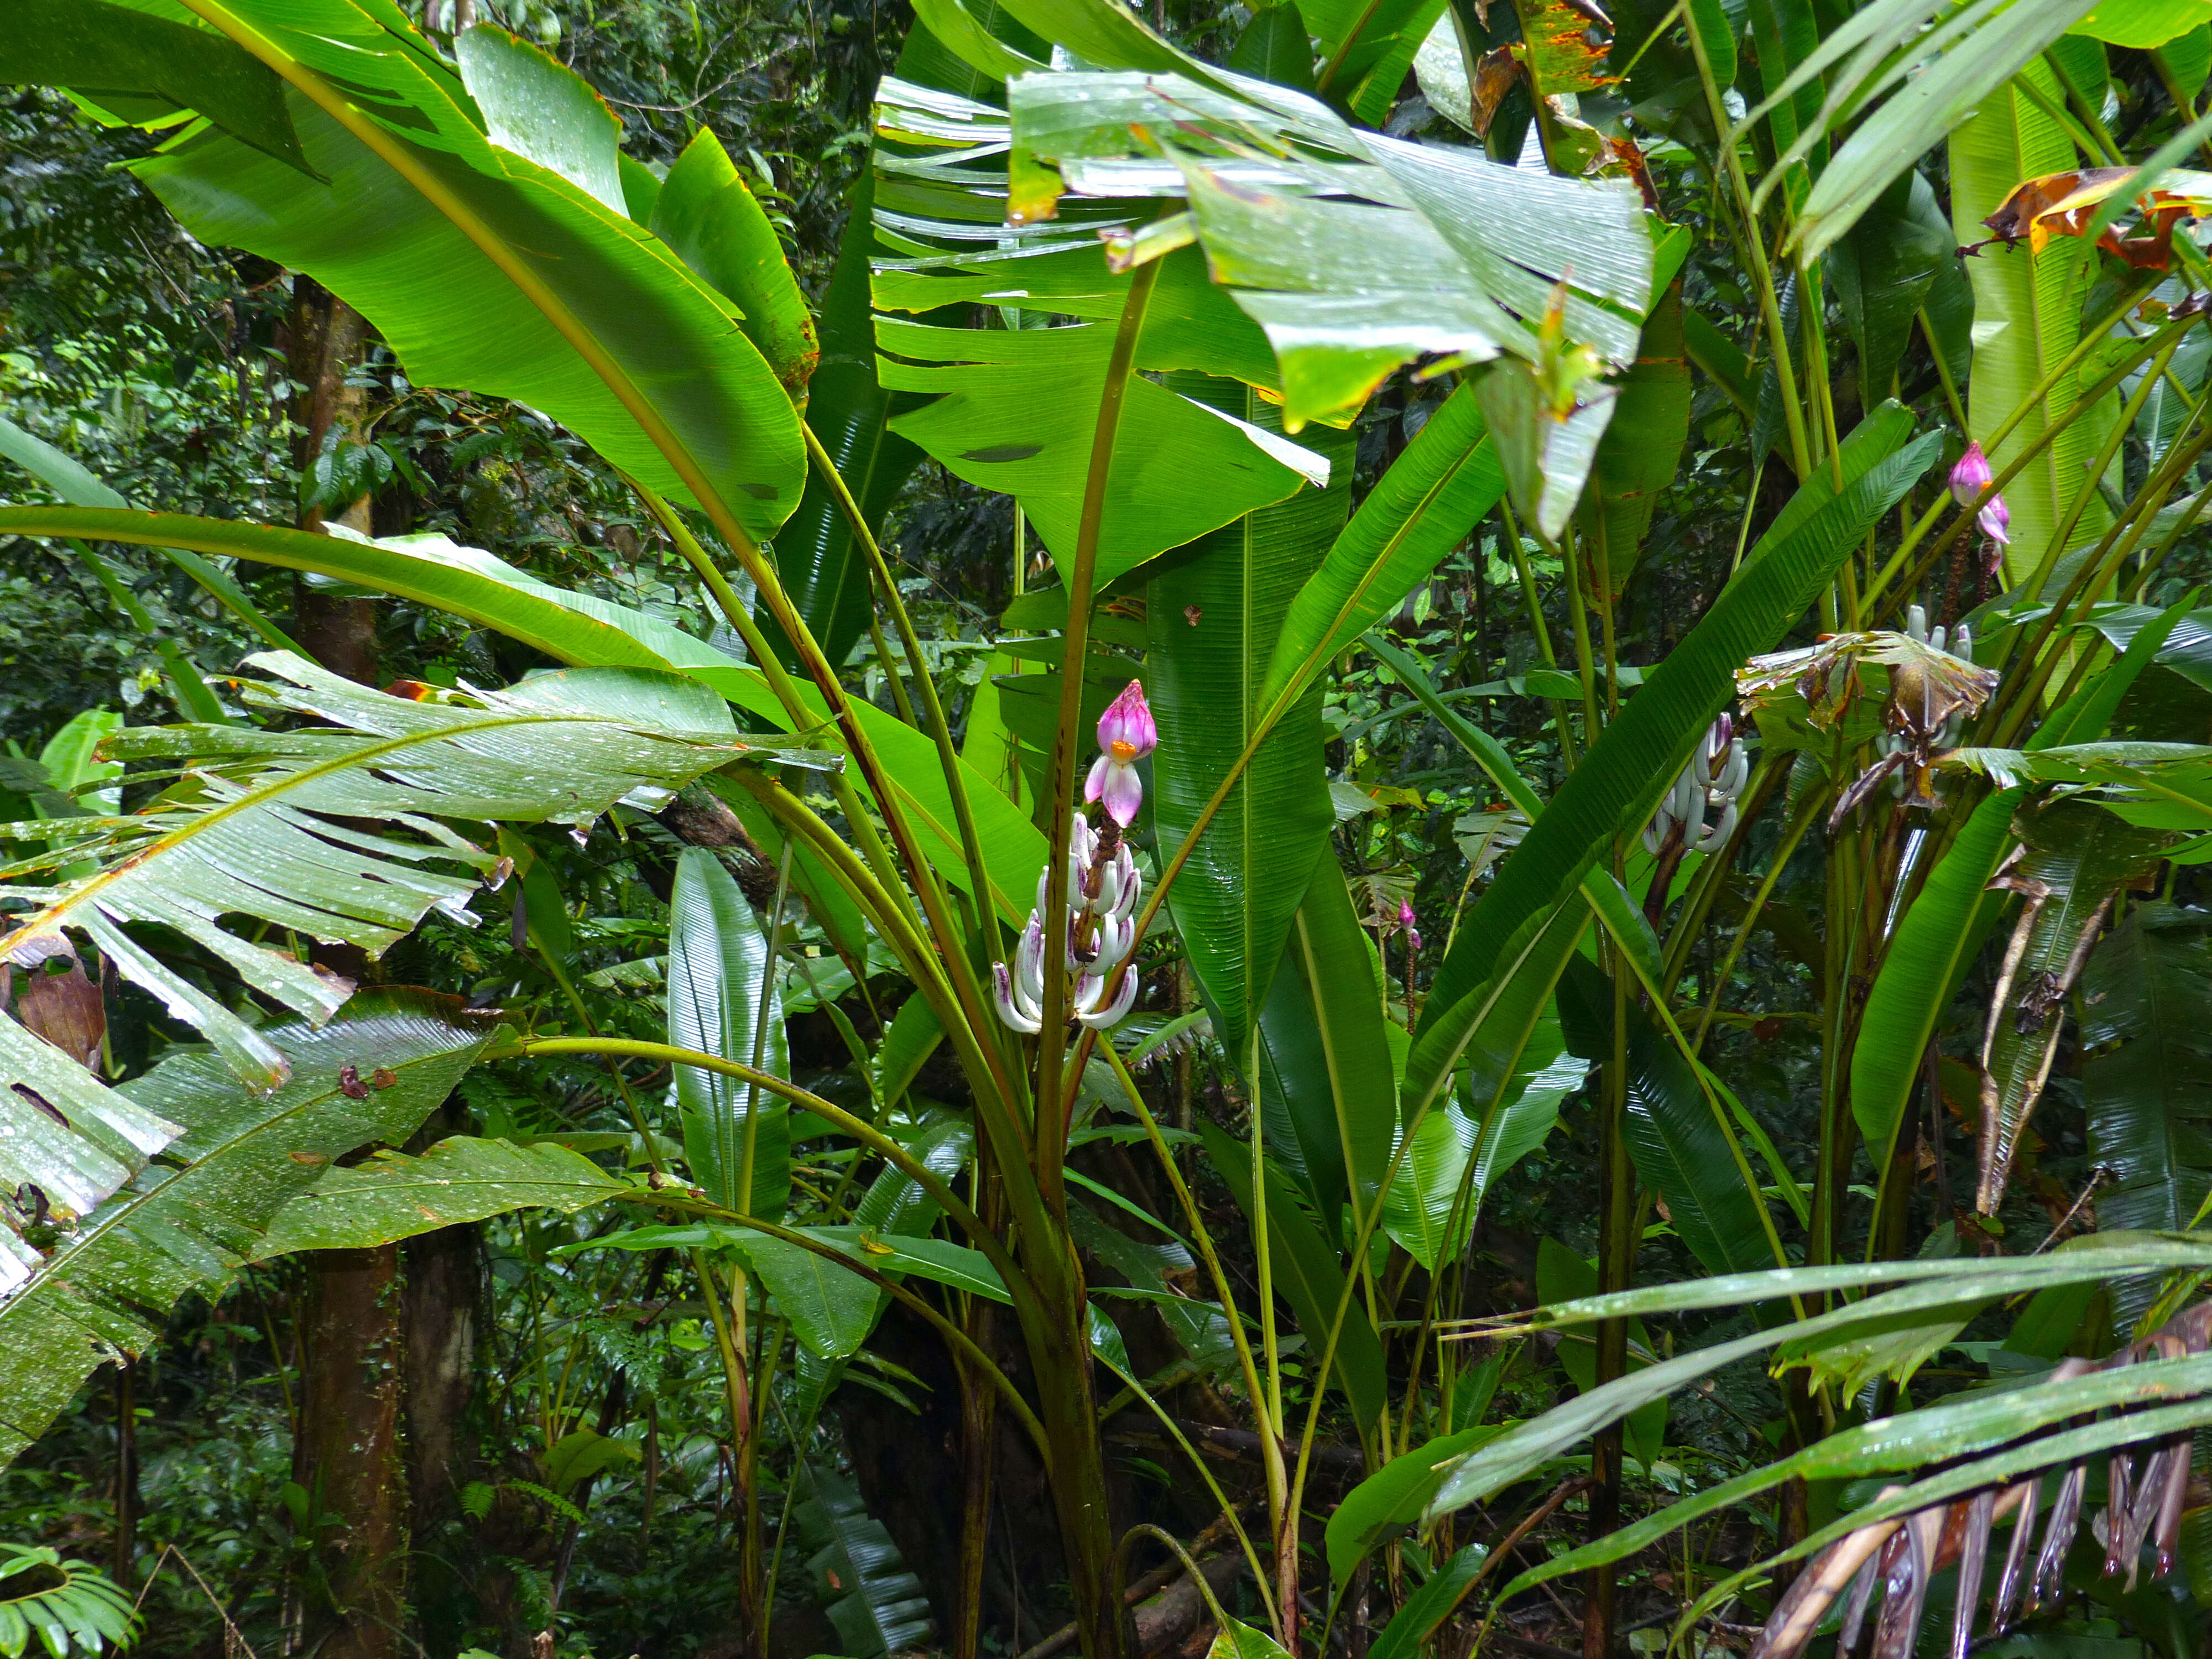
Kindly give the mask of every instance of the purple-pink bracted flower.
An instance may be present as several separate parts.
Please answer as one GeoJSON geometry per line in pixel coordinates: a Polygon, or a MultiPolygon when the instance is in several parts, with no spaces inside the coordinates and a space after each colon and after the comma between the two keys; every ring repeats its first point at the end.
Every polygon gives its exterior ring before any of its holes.
{"type": "Polygon", "coordinates": [[[1418,953],[1422,945],[1417,927],[1417,917],[1409,902],[1401,900],[1398,920],[1399,926],[1406,933],[1410,949],[1418,953]]]}
{"type": "Polygon", "coordinates": [[[1152,753],[1158,742],[1157,728],[1140,683],[1133,679],[1101,716],[1096,732],[1102,751],[1086,776],[1085,799],[1102,802],[1106,814],[1125,830],[1133,823],[1142,803],[1142,784],[1133,763],[1152,753]]]}
{"type": "MultiPolygon", "coordinates": [[[[1971,442],[1950,474],[1949,484],[1955,501],[1963,507],[1972,504],[1990,483],[1994,476],[1989,460],[1978,442],[1971,442]]],[[[2009,514],[2001,495],[1991,495],[1978,514],[1978,524],[1984,538],[2001,545],[2008,545],[2009,514]]]]}

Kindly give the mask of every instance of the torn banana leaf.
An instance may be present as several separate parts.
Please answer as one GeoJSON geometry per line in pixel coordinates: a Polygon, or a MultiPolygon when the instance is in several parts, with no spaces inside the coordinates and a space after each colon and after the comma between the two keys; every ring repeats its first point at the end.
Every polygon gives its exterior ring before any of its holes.
{"type": "Polygon", "coordinates": [[[1012,156],[1054,176],[1069,196],[1186,198],[1212,276],[1266,331],[1283,368],[1285,426],[1348,414],[1400,363],[1427,357],[1458,364],[1538,352],[1537,329],[1554,288],[1564,280],[1565,333],[1616,366],[1632,362],[1653,288],[1653,240],[1634,186],[1520,173],[1465,149],[1408,143],[1353,128],[1325,106],[1281,88],[1257,88],[1243,99],[1179,76],[1068,72],[1022,76],[1009,86],[1012,156]]]}
{"type": "Polygon", "coordinates": [[[466,691],[426,702],[369,690],[286,653],[250,659],[270,680],[236,682],[247,702],[274,712],[328,722],[286,731],[196,726],[124,728],[106,742],[109,758],[180,763],[184,775],[143,810],[125,818],[88,819],[79,838],[5,868],[6,876],[92,861],[94,872],[8,892],[36,906],[0,939],[0,957],[20,969],[74,950],[65,935],[88,937],[125,978],[151,993],[173,1018],[200,1029],[240,1080],[258,1091],[283,1085],[290,1065],[270,1037],[147,948],[128,928],[134,922],[171,928],[233,969],[254,991],[319,1023],[333,1016],[354,988],[293,950],[250,941],[222,925],[223,917],[250,917],[284,939],[355,945],[376,957],[434,908],[472,924],[466,903],[483,878],[503,879],[498,856],[441,820],[562,823],[583,830],[618,800],[660,799],[711,769],[783,752],[738,737],[724,699],[695,680],[640,669],[581,669],[537,676],[508,690],[466,691]]]}
{"type": "Polygon", "coordinates": [[[2162,833],[2136,829],[2086,802],[2060,800],[2015,819],[2025,846],[2024,856],[1998,876],[1996,884],[2021,894],[2024,901],[1992,995],[1983,1046],[1977,1208],[1984,1215],[1994,1215],[2003,1194],[2021,1131],[2042,1092],[2054,1059],[2069,1000],[2119,891],[2147,883],[2168,840],[2162,833]]]}
{"type": "Polygon", "coordinates": [[[328,1173],[335,1159],[371,1142],[401,1142],[438,1106],[499,1030],[495,1018],[424,993],[377,991],[356,997],[347,1017],[319,1028],[300,1021],[263,1028],[260,1039],[283,1057],[290,1079],[272,1093],[249,1094],[214,1054],[180,1053],[118,1091],[147,1115],[186,1126],[157,1166],[79,1218],[56,1216],[46,1228],[25,1227],[35,1267],[0,1298],[0,1467],[15,1459],[71,1401],[98,1364],[143,1352],[159,1334],[159,1321],[190,1292],[213,1292],[256,1248],[281,1208],[328,1173]]]}

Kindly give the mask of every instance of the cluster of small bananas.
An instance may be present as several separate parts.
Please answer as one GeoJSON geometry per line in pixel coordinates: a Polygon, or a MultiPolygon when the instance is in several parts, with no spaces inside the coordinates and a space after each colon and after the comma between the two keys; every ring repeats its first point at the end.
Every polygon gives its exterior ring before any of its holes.
{"type": "Polygon", "coordinates": [[[1748,775],[1748,763],[1742,740],[1734,735],[1733,717],[1724,713],[1717,719],[1643,834],[1643,846],[1655,855],[1678,830],[1683,851],[1710,852],[1720,848],[1733,832],[1738,820],[1738,801],[1748,775]],[[1719,813],[1709,829],[1705,817],[1709,810],[1719,813]]]}
{"type": "MultiPolygon", "coordinates": [[[[1910,637],[1938,651],[1946,651],[1971,663],[1972,659],[1972,641],[1970,628],[1962,621],[1951,635],[1942,623],[1929,629],[1924,606],[1916,604],[1910,607],[1905,631],[1910,637]]],[[[1929,746],[1931,752],[1956,747],[1967,713],[1963,708],[1951,715],[1937,730],[1929,746]]],[[[1903,752],[1913,746],[1913,738],[1904,733],[1885,730],[1875,741],[1877,760],[1903,752]]],[[[1889,785],[1891,794],[1902,799],[1912,783],[1903,768],[1892,776],[1889,785]]]]}

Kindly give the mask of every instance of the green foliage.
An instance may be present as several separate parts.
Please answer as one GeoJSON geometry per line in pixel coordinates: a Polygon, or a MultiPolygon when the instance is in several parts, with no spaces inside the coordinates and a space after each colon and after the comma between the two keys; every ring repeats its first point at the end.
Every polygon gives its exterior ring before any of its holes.
{"type": "Polygon", "coordinates": [[[6,1378],[0,1449],[10,1460],[36,1438],[102,1361],[140,1352],[158,1334],[143,1310],[170,1308],[188,1293],[218,1291],[287,1202],[309,1188],[331,1161],[370,1143],[404,1141],[490,1042],[490,1023],[442,1000],[395,993],[360,997],[350,1016],[318,1029],[302,1024],[270,1029],[267,1041],[288,1061],[289,1080],[264,1096],[245,1094],[223,1063],[205,1054],[179,1054],[129,1086],[133,1102],[184,1127],[167,1154],[174,1167],[149,1170],[130,1187],[54,1231],[37,1264],[0,1305],[0,1372],[6,1378]]]}
{"type": "MultiPolygon", "coordinates": [[[[1236,1521],[1217,1657],[1327,1649],[1301,1610],[1297,1514],[1322,1515],[1330,1586],[1391,1659],[1458,1650],[1502,1614],[1526,1642],[1612,1647],[1624,1621],[1767,1619],[1772,1659],[1802,1647],[1771,1562],[2104,1460],[2115,1624],[2171,1654],[2203,1647],[2176,1531],[2207,1393],[2189,1301],[2206,1282],[2197,1010],[2212,790],[2204,689],[2202,253],[2118,188],[2055,220],[2077,164],[2168,166],[2194,143],[2203,53],[2180,19],[2055,0],[1629,7],[1616,26],[1553,0],[1488,8],[922,0],[916,20],[751,0],[398,9],[376,0],[64,8],[19,0],[0,73],[29,89],[0,119],[8,754],[0,1201],[7,1530],[139,1566],[173,1542],[228,1600],[149,1581],[149,1629],[305,1646],[350,1572],[303,1455],[316,1413],[385,1410],[313,1351],[319,1250],[399,1250],[409,1412],[445,1467],[409,1484],[407,1637],[429,1652],[584,1651],[1017,1650],[1068,1617],[1094,1656],[1148,1533],[1236,1521]],[[1050,873],[1107,701],[1137,681],[1158,739],[1121,727],[1148,808],[1081,870],[1069,956],[1043,959],[1050,873]],[[1972,436],[2011,468],[2004,556],[1940,471],[1972,436]],[[1103,961],[1080,1030],[1026,1033],[1019,1011],[1103,961]],[[370,337],[315,387],[317,323],[351,307],[370,337]],[[471,1415],[440,1425],[422,1366],[437,1353],[471,1385],[471,1415]],[[307,663],[349,628],[385,692],[307,663]],[[1745,684],[1792,710],[1716,728],[1745,684]],[[1590,1573],[1578,1630],[1548,1581],[1590,1573]]],[[[1877,1647],[1905,1655],[1930,1563],[1890,1565],[1877,1647]]]]}
{"type": "Polygon", "coordinates": [[[15,1657],[32,1650],[33,1638],[50,1659],[67,1659],[77,1652],[96,1656],[110,1646],[126,1649],[138,1634],[138,1620],[128,1595],[101,1575],[75,1562],[66,1562],[52,1549],[0,1543],[0,1651],[15,1657]]]}

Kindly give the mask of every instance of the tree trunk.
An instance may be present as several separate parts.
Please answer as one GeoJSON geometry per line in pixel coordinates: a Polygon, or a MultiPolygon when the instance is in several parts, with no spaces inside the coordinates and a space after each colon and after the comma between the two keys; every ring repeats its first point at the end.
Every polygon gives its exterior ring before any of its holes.
{"type": "MultiPolygon", "coordinates": [[[[367,325],[360,314],[306,276],[295,276],[295,307],[286,343],[289,373],[296,387],[292,418],[297,429],[293,456],[304,481],[330,442],[357,440],[366,427],[366,390],[349,383],[349,375],[362,361],[368,337],[367,325]]],[[[377,684],[378,661],[374,601],[365,598],[334,598],[323,595],[301,575],[295,580],[295,632],[301,645],[325,668],[365,684],[377,684]]],[[[297,520],[300,528],[313,530],[334,521],[366,534],[371,530],[371,501],[366,494],[349,502],[309,504],[305,482],[297,520]]]]}
{"type": "Polygon", "coordinates": [[[401,1414],[406,1358],[400,1334],[401,1281],[395,1247],[317,1252],[305,1256],[308,1280],[301,1438],[295,1449],[295,1479],[308,1495],[308,1514],[319,1540],[311,1580],[303,1593],[300,1648],[324,1659],[398,1659],[403,1653],[407,1540],[405,1461],[402,1451],[401,1414]],[[325,1516],[337,1517],[326,1531],[319,1524],[325,1516]]]}
{"type": "MultiPolygon", "coordinates": [[[[404,1646],[409,1481],[401,1426],[410,1347],[401,1320],[404,1297],[398,1248],[389,1245],[371,1249],[314,1252],[305,1257],[307,1286],[301,1342],[303,1370],[300,1433],[295,1449],[295,1479],[308,1495],[308,1522],[317,1546],[300,1597],[299,1647],[325,1659],[398,1659],[404,1646]],[[325,1514],[339,1517],[326,1532],[319,1523],[325,1514]]],[[[365,425],[366,394],[347,380],[363,356],[368,332],[361,315],[305,276],[295,276],[295,304],[286,342],[289,370],[296,386],[295,460],[305,477],[330,441],[356,437],[365,425]]],[[[371,600],[324,597],[301,579],[295,587],[295,626],[299,641],[325,668],[365,684],[376,684],[379,667],[374,613],[371,600]]],[[[307,504],[304,490],[298,523],[308,530],[331,520],[367,532],[370,502],[366,495],[336,510],[307,504]]],[[[372,967],[358,948],[316,946],[315,961],[361,982],[372,967]]]]}
{"type": "MultiPolygon", "coordinates": [[[[477,1476],[476,1449],[466,1431],[472,1388],[482,1263],[481,1228],[466,1223],[419,1236],[398,1246],[404,1282],[400,1313],[403,1330],[405,1449],[410,1504],[409,1534],[418,1566],[410,1587],[416,1636],[434,1653],[459,1650],[474,1615],[473,1570],[461,1524],[460,1492],[477,1476]]],[[[419,1130],[406,1149],[418,1154],[447,1135],[469,1132],[465,1112],[452,1102],[419,1130]]]]}

